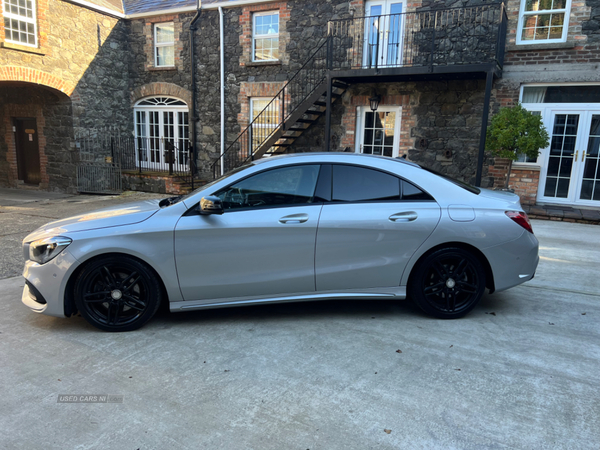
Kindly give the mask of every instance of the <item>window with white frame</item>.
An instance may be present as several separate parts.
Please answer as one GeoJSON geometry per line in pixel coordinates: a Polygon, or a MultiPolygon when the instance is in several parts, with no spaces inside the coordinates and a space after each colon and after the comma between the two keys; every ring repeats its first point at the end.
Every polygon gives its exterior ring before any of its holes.
{"type": "Polygon", "coordinates": [[[155,67],[167,67],[175,65],[174,60],[174,25],[173,22],[154,24],[154,36],[155,58],[155,67]]]}
{"type": "Polygon", "coordinates": [[[181,170],[187,167],[189,163],[189,124],[188,107],[184,101],[169,97],[153,97],[144,99],[136,103],[134,110],[135,132],[137,156],[136,165],[144,167],[152,167],[158,169],[165,169],[172,159],[176,169],[181,170]]]}
{"type": "Polygon", "coordinates": [[[37,36],[36,5],[35,0],[3,0],[3,8],[5,35],[5,41],[33,47],[37,46],[37,36]]]}
{"type": "Polygon", "coordinates": [[[252,58],[253,61],[274,61],[279,60],[279,12],[266,12],[264,13],[255,13],[253,16],[253,34],[252,45],[253,43],[252,58]]]}
{"type": "Polygon", "coordinates": [[[521,5],[518,30],[517,43],[522,44],[565,42],[567,37],[571,0],[522,0],[521,5]]]}

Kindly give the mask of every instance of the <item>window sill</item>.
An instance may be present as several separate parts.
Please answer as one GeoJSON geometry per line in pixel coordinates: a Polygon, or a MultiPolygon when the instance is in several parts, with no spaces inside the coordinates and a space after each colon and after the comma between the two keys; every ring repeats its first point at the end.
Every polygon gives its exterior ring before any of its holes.
{"type": "Polygon", "coordinates": [[[36,47],[32,47],[16,44],[9,42],[0,42],[0,47],[12,50],[25,52],[43,56],[47,53],[41,49],[36,47]]]}
{"type": "Polygon", "coordinates": [[[178,70],[176,66],[161,66],[159,67],[153,66],[149,67],[148,66],[148,71],[176,71],[178,70]]]}
{"type": "Polygon", "coordinates": [[[535,163],[513,162],[511,171],[515,169],[520,170],[524,170],[539,171],[541,170],[541,166],[537,163],[536,163],[535,163]]]}
{"type": "Polygon", "coordinates": [[[276,60],[272,61],[257,61],[249,62],[245,63],[245,66],[248,67],[270,66],[279,66],[282,64],[280,60],[276,60]]]}
{"type": "Polygon", "coordinates": [[[567,49],[571,49],[575,47],[575,42],[555,42],[551,43],[547,43],[525,44],[524,43],[507,45],[506,50],[507,52],[522,51],[539,51],[550,50],[567,49]]]}

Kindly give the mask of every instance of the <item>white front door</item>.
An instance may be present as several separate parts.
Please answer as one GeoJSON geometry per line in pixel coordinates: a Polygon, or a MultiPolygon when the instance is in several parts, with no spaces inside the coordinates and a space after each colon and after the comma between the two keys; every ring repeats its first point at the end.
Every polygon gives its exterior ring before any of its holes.
{"type": "Polygon", "coordinates": [[[374,0],[366,3],[365,12],[365,28],[364,39],[363,64],[365,68],[390,67],[402,65],[403,3],[396,0],[374,0]]]}
{"type": "Polygon", "coordinates": [[[538,195],[538,201],[545,202],[600,206],[600,168],[599,164],[600,128],[600,111],[590,111],[571,109],[553,109],[547,120],[546,127],[551,137],[549,148],[543,151],[543,164],[538,195]]]}
{"type": "Polygon", "coordinates": [[[369,107],[359,107],[357,118],[357,131],[355,152],[360,153],[397,157],[399,152],[400,123],[401,115],[401,107],[397,106],[380,106],[375,112],[371,111],[369,107]]]}

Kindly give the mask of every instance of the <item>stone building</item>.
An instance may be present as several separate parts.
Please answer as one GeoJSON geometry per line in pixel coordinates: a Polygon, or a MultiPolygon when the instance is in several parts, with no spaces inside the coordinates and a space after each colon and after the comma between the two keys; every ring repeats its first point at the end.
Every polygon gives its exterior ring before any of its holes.
{"type": "MultiPolygon", "coordinates": [[[[489,187],[503,186],[503,165],[482,153],[488,111],[520,101],[529,109],[540,112],[553,137],[553,147],[544,150],[536,161],[517,162],[510,182],[525,202],[600,204],[596,125],[599,115],[594,112],[600,75],[598,69],[599,0],[509,0],[506,4],[489,0],[400,1],[338,0],[220,0],[186,1],[101,0],[91,1],[28,0],[34,11],[34,41],[27,33],[14,36],[12,20],[20,15],[5,10],[16,0],[5,0],[0,35],[0,130],[0,183],[74,191],[83,147],[80,135],[94,136],[107,127],[130,143],[119,146],[125,188],[176,191],[191,170],[205,180],[231,169],[250,157],[271,153],[317,151],[347,151],[402,156],[464,180],[489,187]],[[554,133],[563,121],[572,125],[554,133]],[[560,138],[563,146],[555,157],[560,138]]],[[[114,156],[115,140],[108,146],[90,147],[90,152],[114,156]]]]}

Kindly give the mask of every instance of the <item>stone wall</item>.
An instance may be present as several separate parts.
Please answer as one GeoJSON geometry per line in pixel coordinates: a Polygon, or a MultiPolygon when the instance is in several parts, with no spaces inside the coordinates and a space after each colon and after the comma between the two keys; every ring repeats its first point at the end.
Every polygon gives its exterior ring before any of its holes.
{"type": "Polygon", "coordinates": [[[128,28],[124,21],[65,2],[38,0],[39,46],[35,48],[4,42],[4,32],[0,29],[0,94],[2,106],[0,120],[6,131],[0,145],[0,179],[3,184],[13,186],[18,184],[15,160],[11,159],[14,152],[13,134],[6,125],[12,123],[12,117],[35,117],[40,131],[40,157],[42,177],[40,188],[74,191],[76,179],[75,165],[79,156],[75,151],[74,136],[91,130],[112,126],[128,132],[132,130],[129,96],[129,72],[127,61],[129,57],[128,28]]]}

